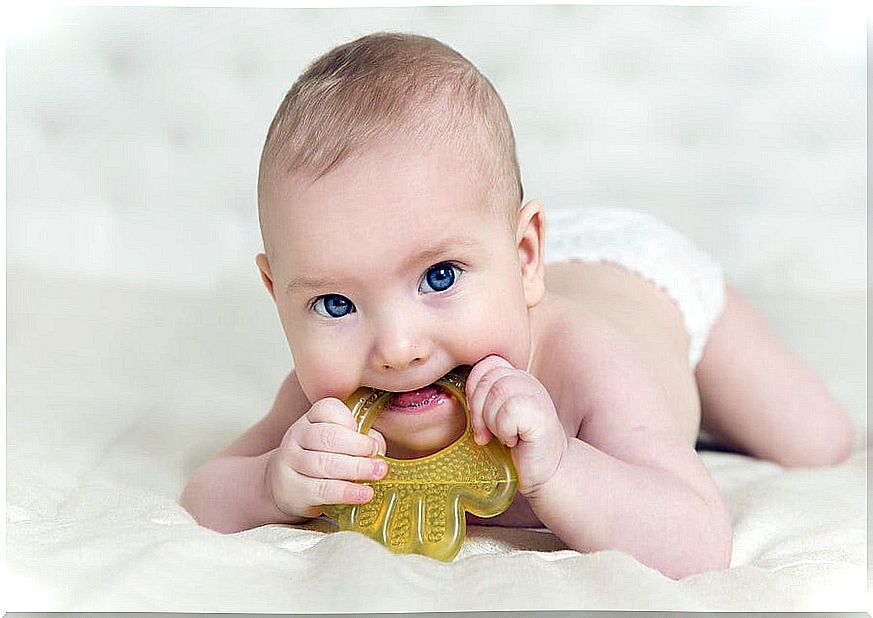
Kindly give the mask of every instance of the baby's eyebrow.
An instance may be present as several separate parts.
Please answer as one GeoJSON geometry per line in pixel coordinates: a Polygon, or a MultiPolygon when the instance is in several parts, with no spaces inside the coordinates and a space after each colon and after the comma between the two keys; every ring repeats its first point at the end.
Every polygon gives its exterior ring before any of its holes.
{"type": "MultiPolygon", "coordinates": [[[[469,249],[479,246],[479,241],[474,238],[465,236],[457,236],[444,239],[438,244],[430,247],[404,260],[402,268],[408,270],[419,264],[436,259],[458,249],[469,249]]],[[[326,277],[300,275],[291,279],[284,290],[288,293],[302,289],[339,289],[341,285],[348,283],[348,280],[339,280],[326,277]]]]}
{"type": "Polygon", "coordinates": [[[338,288],[341,282],[330,278],[316,277],[301,275],[290,280],[285,289],[287,294],[289,294],[296,290],[305,289],[334,288],[338,288]]]}
{"type": "Polygon", "coordinates": [[[457,236],[444,239],[438,244],[430,247],[417,254],[410,257],[405,260],[402,266],[403,270],[408,270],[416,265],[436,259],[454,251],[461,249],[470,249],[479,246],[479,241],[475,238],[464,236],[457,236]]]}

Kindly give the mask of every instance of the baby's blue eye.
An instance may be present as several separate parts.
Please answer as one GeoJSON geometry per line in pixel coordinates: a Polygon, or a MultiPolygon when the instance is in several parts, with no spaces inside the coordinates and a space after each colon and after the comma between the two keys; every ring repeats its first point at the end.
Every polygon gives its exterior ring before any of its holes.
{"type": "Polygon", "coordinates": [[[455,271],[460,271],[457,267],[449,263],[440,263],[430,268],[427,272],[419,290],[426,293],[430,291],[439,292],[446,290],[454,284],[456,277],[455,271]],[[430,290],[422,289],[426,285],[430,290]]]}
{"type": "Polygon", "coordinates": [[[343,296],[334,294],[318,297],[313,304],[313,309],[320,315],[324,317],[339,318],[355,311],[353,303],[347,298],[343,296]]]}

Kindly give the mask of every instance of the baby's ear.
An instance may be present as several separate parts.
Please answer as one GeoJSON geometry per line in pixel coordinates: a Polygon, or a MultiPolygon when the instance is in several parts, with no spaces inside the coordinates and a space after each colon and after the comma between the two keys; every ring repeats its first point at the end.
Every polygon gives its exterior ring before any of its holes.
{"type": "Polygon", "coordinates": [[[533,307],[541,301],[545,291],[543,246],[544,247],[545,218],[542,203],[533,199],[523,206],[518,212],[517,245],[525,296],[528,307],[533,307]]]}
{"type": "Polygon", "coordinates": [[[256,257],[256,262],[263,282],[267,290],[275,302],[274,288],[272,276],[268,259],[265,253],[259,253],[256,257]]]}

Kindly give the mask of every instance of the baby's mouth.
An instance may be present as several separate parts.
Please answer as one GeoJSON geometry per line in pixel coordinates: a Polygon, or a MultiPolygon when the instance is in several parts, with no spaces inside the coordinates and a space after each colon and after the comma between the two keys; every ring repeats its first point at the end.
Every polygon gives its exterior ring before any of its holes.
{"type": "Polygon", "coordinates": [[[388,403],[388,407],[397,409],[412,410],[427,406],[435,402],[442,396],[447,395],[446,391],[433,384],[413,391],[402,392],[394,394],[388,403]]]}
{"type": "MultiPolygon", "coordinates": [[[[394,391],[385,408],[397,411],[416,412],[422,412],[450,401],[456,397],[453,393],[440,385],[438,380],[416,389],[408,391],[394,391]]],[[[455,368],[443,377],[444,379],[453,374],[465,378],[469,372],[470,366],[462,365],[455,368]]]]}

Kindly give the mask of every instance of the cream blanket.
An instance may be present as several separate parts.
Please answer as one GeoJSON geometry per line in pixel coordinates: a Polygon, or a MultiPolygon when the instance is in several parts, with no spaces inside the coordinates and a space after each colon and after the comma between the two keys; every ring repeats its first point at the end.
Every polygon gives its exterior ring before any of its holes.
{"type": "Polygon", "coordinates": [[[7,610],[50,611],[351,612],[573,608],[750,611],[777,610],[864,611],[866,570],[865,298],[830,302],[752,299],[777,317],[777,329],[824,374],[836,395],[851,409],[859,429],[856,451],[846,464],[832,468],[789,470],[734,454],[711,452],[703,454],[732,511],[734,547],[731,569],[673,581],[618,552],[579,553],[568,549],[549,531],[471,527],[460,555],[449,565],[418,556],[397,556],[361,535],[335,532],[328,521],[317,520],[301,528],[273,525],[227,536],[199,527],[175,501],[192,469],[265,412],[289,363],[277,321],[262,290],[234,281],[213,294],[175,293],[51,277],[11,266],[8,284],[7,563],[11,580],[7,610]]]}

